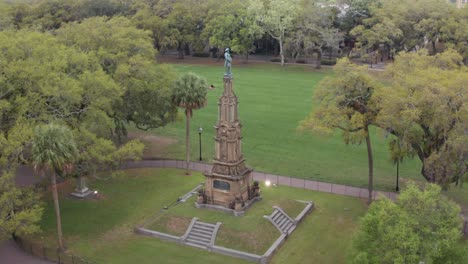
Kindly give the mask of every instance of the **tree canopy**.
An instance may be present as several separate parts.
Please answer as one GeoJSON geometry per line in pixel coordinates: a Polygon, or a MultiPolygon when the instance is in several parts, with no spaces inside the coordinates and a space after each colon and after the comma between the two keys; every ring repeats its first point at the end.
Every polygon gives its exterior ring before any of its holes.
{"type": "Polygon", "coordinates": [[[369,126],[375,124],[375,120],[378,113],[378,109],[373,100],[373,95],[375,91],[381,85],[369,75],[365,66],[359,67],[353,64],[347,59],[341,59],[335,67],[336,75],[331,77],[326,77],[319,85],[314,94],[314,99],[320,104],[306,119],[301,122],[301,128],[314,132],[330,134],[336,129],[343,131],[343,138],[346,144],[360,144],[365,140],[367,146],[369,174],[368,187],[369,192],[368,201],[370,204],[372,200],[373,182],[373,158],[370,135],[369,134],[369,126]]]}
{"type": "Polygon", "coordinates": [[[20,188],[15,185],[14,174],[10,172],[4,172],[0,179],[0,233],[13,236],[18,235],[27,235],[36,233],[40,231],[39,222],[41,219],[43,212],[43,204],[39,199],[39,195],[30,188],[20,188]]]}
{"type": "Polygon", "coordinates": [[[395,202],[385,198],[380,199],[373,203],[362,220],[361,228],[355,239],[354,245],[357,251],[354,263],[422,263],[460,263],[464,251],[456,245],[462,235],[460,231],[462,222],[459,206],[441,194],[441,188],[433,184],[428,184],[423,191],[413,184],[409,184],[395,202]]]}
{"type": "Polygon", "coordinates": [[[135,28],[129,19],[122,17],[116,17],[109,19],[101,17],[87,19],[80,23],[72,23],[64,26],[57,31],[57,38],[66,45],[77,48],[83,52],[97,58],[102,68],[114,81],[120,88],[122,92],[122,98],[113,102],[112,107],[114,121],[116,125],[116,132],[118,136],[126,134],[123,122],[132,123],[138,128],[146,130],[163,126],[175,118],[176,109],[170,102],[171,89],[176,76],[172,68],[165,65],[158,65],[154,63],[156,52],[153,47],[149,32],[135,28]]]}
{"type": "Polygon", "coordinates": [[[462,181],[467,175],[467,164],[468,151],[466,147],[468,140],[466,132],[466,124],[468,124],[468,110],[465,96],[468,92],[466,85],[468,78],[468,68],[462,64],[462,56],[451,50],[429,57],[425,51],[414,53],[403,53],[398,56],[393,66],[391,66],[388,73],[391,78],[391,84],[380,91],[377,99],[381,108],[377,120],[378,125],[398,137],[405,152],[409,155],[417,155],[423,164],[422,175],[430,182],[445,184],[462,181]]]}

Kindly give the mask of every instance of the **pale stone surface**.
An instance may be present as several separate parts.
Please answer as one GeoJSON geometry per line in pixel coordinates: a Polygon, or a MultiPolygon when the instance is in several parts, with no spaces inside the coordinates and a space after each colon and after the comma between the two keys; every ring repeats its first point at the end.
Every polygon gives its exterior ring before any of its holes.
{"type": "Polygon", "coordinates": [[[303,188],[305,187],[305,183],[304,179],[291,178],[291,186],[294,187],[299,188],[303,188]]]}
{"type": "Polygon", "coordinates": [[[332,192],[331,185],[332,184],[326,183],[318,182],[318,191],[325,192],[332,192]]]}
{"type": "Polygon", "coordinates": [[[307,180],[305,183],[305,188],[311,190],[316,190],[314,191],[318,190],[318,183],[317,181],[313,181],[307,180]]]}
{"type": "Polygon", "coordinates": [[[291,183],[291,178],[289,177],[277,176],[278,180],[278,184],[281,185],[288,185],[288,187],[291,183]]]}
{"type": "Polygon", "coordinates": [[[362,189],[355,187],[346,186],[345,191],[345,195],[356,197],[360,197],[360,190],[362,189]]]}
{"type": "Polygon", "coordinates": [[[345,187],[344,185],[332,184],[332,193],[337,194],[344,195],[345,193],[345,187]]]}

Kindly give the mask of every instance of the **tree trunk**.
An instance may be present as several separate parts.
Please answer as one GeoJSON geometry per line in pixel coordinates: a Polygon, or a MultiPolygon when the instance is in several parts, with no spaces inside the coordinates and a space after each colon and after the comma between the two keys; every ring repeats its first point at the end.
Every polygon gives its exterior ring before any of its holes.
{"type": "Polygon", "coordinates": [[[187,110],[186,111],[186,173],[187,175],[190,174],[189,168],[190,158],[190,125],[191,111],[187,110]]]}
{"type": "Polygon", "coordinates": [[[180,59],[184,59],[184,47],[183,45],[179,45],[177,51],[178,49],[178,58],[180,59]]]}
{"type": "Polygon", "coordinates": [[[279,44],[280,48],[281,64],[282,68],[284,65],[284,61],[283,46],[282,39],[278,39],[279,44]]]}
{"type": "Polygon", "coordinates": [[[365,129],[366,135],[366,141],[368,157],[368,204],[370,205],[372,202],[373,182],[373,156],[372,152],[370,136],[368,128],[368,126],[367,125],[365,129]]]}
{"type": "Polygon", "coordinates": [[[424,159],[420,159],[422,163],[421,172],[421,173],[426,180],[431,183],[436,183],[436,179],[434,174],[427,171],[425,165],[424,159]]]}
{"type": "Polygon", "coordinates": [[[57,229],[58,241],[59,249],[63,252],[64,248],[62,237],[62,229],[60,212],[57,188],[56,180],[56,176],[55,172],[52,172],[51,178],[52,184],[52,190],[54,205],[56,217],[57,229]]]}
{"type": "Polygon", "coordinates": [[[316,69],[320,69],[321,67],[322,53],[319,49],[317,52],[317,58],[316,69]]]}

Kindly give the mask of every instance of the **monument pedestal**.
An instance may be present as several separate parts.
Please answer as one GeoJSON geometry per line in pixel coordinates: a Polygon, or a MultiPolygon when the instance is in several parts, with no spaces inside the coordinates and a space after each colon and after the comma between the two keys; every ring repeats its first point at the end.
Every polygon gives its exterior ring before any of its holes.
{"type": "Polygon", "coordinates": [[[82,199],[87,197],[94,193],[90,190],[89,189],[86,185],[86,181],[84,177],[80,177],[78,178],[77,179],[77,185],[74,192],[71,193],[71,195],[77,198],[81,198],[82,199]]]}

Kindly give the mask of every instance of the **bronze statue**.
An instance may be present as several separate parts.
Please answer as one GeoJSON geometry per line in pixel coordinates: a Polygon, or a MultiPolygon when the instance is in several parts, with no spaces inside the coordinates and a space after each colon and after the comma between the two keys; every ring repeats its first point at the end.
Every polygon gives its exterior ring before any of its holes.
{"type": "Polygon", "coordinates": [[[225,75],[232,75],[231,69],[231,65],[232,59],[230,55],[230,51],[228,47],[227,49],[226,47],[224,55],[225,59],[224,67],[225,66],[226,67],[226,71],[225,75]]]}

